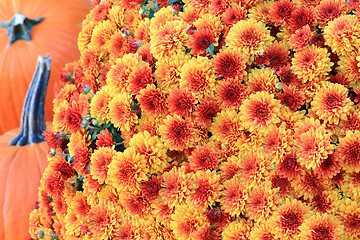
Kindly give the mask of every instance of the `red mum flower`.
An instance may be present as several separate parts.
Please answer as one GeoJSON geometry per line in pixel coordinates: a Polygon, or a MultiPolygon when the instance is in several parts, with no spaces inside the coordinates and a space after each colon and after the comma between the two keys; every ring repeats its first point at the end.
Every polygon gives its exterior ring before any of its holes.
{"type": "Polygon", "coordinates": [[[152,176],[149,180],[142,183],[142,185],[140,185],[140,189],[142,192],[142,196],[150,201],[154,200],[158,196],[160,188],[161,188],[162,178],[160,177],[158,178],[154,176],[152,176]]]}
{"type": "Polygon", "coordinates": [[[287,178],[292,181],[293,180],[297,179],[302,173],[302,168],[297,160],[296,154],[296,150],[294,149],[292,149],[291,153],[288,154],[284,156],[283,160],[280,162],[279,162],[277,166],[278,174],[287,178]]]}
{"type": "Polygon", "coordinates": [[[264,54],[267,56],[269,63],[268,62],[268,67],[272,68],[281,67],[287,63],[290,59],[289,55],[289,51],[285,44],[284,44],[276,41],[271,44],[267,46],[264,50],[264,54]]]}
{"type": "Polygon", "coordinates": [[[220,109],[215,99],[210,97],[208,97],[201,100],[200,99],[200,104],[195,107],[195,113],[194,111],[195,119],[196,123],[200,126],[204,128],[209,128],[213,119],[220,110],[220,109]]]}
{"type": "Polygon", "coordinates": [[[141,90],[147,87],[148,84],[151,84],[155,82],[155,80],[152,76],[152,69],[150,68],[148,63],[140,62],[130,74],[128,78],[128,83],[129,83],[128,87],[130,91],[132,91],[133,94],[138,95],[140,91],[141,90]]]}
{"type": "Polygon", "coordinates": [[[136,95],[142,110],[148,113],[153,115],[158,114],[165,112],[167,108],[166,105],[166,100],[165,93],[156,88],[155,85],[151,84],[146,87],[146,88],[141,90],[139,95],[136,95]]]}
{"type": "Polygon", "coordinates": [[[114,145],[113,136],[114,135],[111,135],[108,129],[104,129],[106,130],[102,130],[96,137],[97,137],[96,144],[98,150],[101,147],[109,147],[109,148],[113,146],[114,145]]]}
{"type": "Polygon", "coordinates": [[[329,22],[339,17],[344,14],[346,10],[344,2],[336,0],[323,0],[315,7],[314,12],[315,16],[319,25],[319,27],[324,28],[327,24],[329,22]]]}
{"type": "Polygon", "coordinates": [[[270,176],[271,187],[274,189],[278,188],[278,192],[281,198],[285,198],[289,196],[293,193],[294,190],[289,179],[285,177],[283,177],[277,174],[274,174],[270,176]]]}
{"type": "Polygon", "coordinates": [[[230,9],[229,7],[222,15],[222,20],[226,26],[231,27],[236,23],[241,20],[244,20],[246,17],[246,12],[241,6],[241,4],[233,4],[230,9]]]}
{"type": "Polygon", "coordinates": [[[353,131],[348,131],[345,137],[341,139],[339,144],[337,148],[337,151],[340,157],[340,162],[345,170],[358,171],[360,171],[360,131],[355,130],[357,131],[351,132],[353,131]]]}
{"type": "Polygon", "coordinates": [[[223,51],[222,51],[213,58],[213,62],[216,76],[218,77],[229,78],[237,78],[241,80],[245,78],[246,74],[245,70],[246,66],[246,60],[242,55],[242,54],[238,52],[233,50],[228,49],[223,51]]]}
{"type": "Polygon", "coordinates": [[[305,220],[303,224],[299,229],[301,230],[300,239],[307,240],[323,240],[338,239],[343,236],[343,231],[340,225],[339,219],[338,221],[335,216],[326,214],[323,215],[317,214],[305,220]]]}
{"type": "Polygon", "coordinates": [[[312,8],[304,8],[306,7],[297,9],[292,13],[290,18],[289,19],[289,29],[293,32],[294,32],[298,29],[302,28],[303,26],[308,25],[312,29],[314,26],[315,20],[312,8]]]}
{"type": "Polygon", "coordinates": [[[190,168],[196,172],[197,171],[204,170],[202,171],[210,170],[214,170],[217,168],[218,162],[218,154],[212,150],[212,148],[206,145],[202,146],[198,146],[192,151],[191,155],[188,160],[190,164],[190,168]]]}
{"type": "Polygon", "coordinates": [[[216,96],[218,101],[222,106],[224,109],[233,107],[238,110],[242,103],[242,101],[246,99],[248,95],[247,89],[243,84],[242,86],[241,81],[233,79],[228,79],[230,80],[223,81],[220,83],[217,89],[217,94],[216,96]]]}
{"type": "Polygon", "coordinates": [[[290,17],[292,13],[296,8],[296,3],[292,1],[288,0],[281,0],[283,1],[274,2],[270,8],[269,12],[271,20],[277,25],[283,25],[290,17]]]}
{"type": "Polygon", "coordinates": [[[183,89],[174,88],[170,93],[167,98],[169,108],[169,112],[185,117],[189,117],[191,114],[195,105],[196,101],[195,97],[189,92],[187,88],[183,89]]]}
{"type": "Polygon", "coordinates": [[[283,90],[283,93],[279,93],[276,95],[277,97],[281,102],[283,104],[287,106],[288,106],[291,111],[296,111],[304,104],[305,98],[302,91],[297,90],[295,85],[290,85],[288,86],[284,84],[281,85],[281,86],[283,90]]]}
{"type": "Polygon", "coordinates": [[[80,128],[80,124],[82,120],[81,112],[78,103],[75,101],[73,101],[69,103],[69,106],[66,111],[65,118],[65,122],[67,127],[69,131],[69,133],[73,133],[79,130],[80,128]]]}
{"type": "Polygon", "coordinates": [[[309,25],[306,25],[301,28],[296,30],[295,33],[292,34],[289,40],[289,44],[292,49],[296,50],[300,50],[305,48],[309,45],[308,44],[312,38],[312,33],[310,29],[309,25]]]}
{"type": "Polygon", "coordinates": [[[315,169],[315,171],[326,178],[331,178],[341,171],[341,167],[339,161],[339,157],[337,153],[338,152],[332,152],[334,153],[328,155],[327,158],[322,161],[319,167],[315,169]]]}
{"type": "Polygon", "coordinates": [[[195,30],[193,34],[191,35],[190,36],[188,43],[188,47],[191,48],[190,54],[197,56],[199,55],[201,56],[205,56],[207,48],[212,44],[215,43],[215,36],[213,32],[208,28],[200,28],[195,30]]]}

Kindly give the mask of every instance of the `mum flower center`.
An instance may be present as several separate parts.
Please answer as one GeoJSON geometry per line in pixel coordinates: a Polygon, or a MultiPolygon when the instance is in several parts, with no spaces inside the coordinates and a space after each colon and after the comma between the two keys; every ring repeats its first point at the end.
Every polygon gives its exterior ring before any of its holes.
{"type": "Polygon", "coordinates": [[[341,101],[341,100],[340,96],[336,95],[331,95],[326,98],[326,104],[329,109],[331,109],[338,108],[341,101]]]}
{"type": "Polygon", "coordinates": [[[286,229],[290,231],[296,231],[297,229],[301,224],[298,214],[292,212],[283,215],[282,218],[281,224],[282,228],[286,229]]]}

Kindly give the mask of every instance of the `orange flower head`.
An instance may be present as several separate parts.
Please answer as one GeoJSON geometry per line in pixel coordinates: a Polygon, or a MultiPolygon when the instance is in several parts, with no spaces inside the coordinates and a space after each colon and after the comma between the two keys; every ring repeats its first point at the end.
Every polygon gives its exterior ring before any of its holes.
{"type": "Polygon", "coordinates": [[[188,159],[190,166],[191,169],[196,172],[197,171],[216,170],[218,165],[218,155],[211,147],[207,145],[202,145],[204,146],[196,146],[196,147],[192,152],[188,159]]]}
{"type": "Polygon", "coordinates": [[[101,147],[93,152],[92,156],[91,154],[90,174],[92,174],[93,178],[98,180],[99,183],[102,184],[106,181],[107,177],[108,166],[111,162],[116,153],[114,149],[105,147],[101,147]]]}
{"type": "Polygon", "coordinates": [[[215,38],[214,34],[210,29],[206,28],[199,28],[201,29],[196,29],[192,35],[190,35],[188,43],[187,43],[189,48],[191,48],[190,54],[191,54],[195,56],[205,56],[207,53],[210,46],[210,45],[215,43],[215,38]]]}
{"type": "Polygon", "coordinates": [[[185,173],[185,166],[179,167],[174,166],[169,172],[165,172],[162,176],[163,176],[163,183],[162,187],[159,192],[159,194],[165,203],[170,207],[178,206],[185,202],[186,198],[189,196],[191,187],[191,175],[185,173]]]}
{"type": "Polygon", "coordinates": [[[249,237],[251,230],[251,225],[243,220],[238,221],[236,220],[227,225],[223,230],[221,235],[223,240],[227,240],[244,239],[249,239],[249,237]]]}
{"type": "Polygon", "coordinates": [[[312,209],[320,213],[332,213],[334,212],[337,205],[341,198],[340,194],[336,191],[331,190],[327,190],[319,193],[314,196],[311,200],[310,204],[312,209]]]}
{"type": "Polygon", "coordinates": [[[289,85],[282,84],[281,87],[283,91],[282,93],[278,93],[276,94],[277,98],[281,101],[282,104],[286,106],[293,112],[297,111],[304,103],[305,102],[305,98],[303,92],[300,90],[294,85],[293,84],[289,85]]]}
{"type": "Polygon", "coordinates": [[[239,156],[235,155],[231,155],[233,156],[226,157],[228,158],[222,162],[219,167],[220,170],[221,182],[228,180],[229,180],[235,176],[239,171],[241,167],[241,161],[239,160],[239,156]]]}
{"type": "Polygon", "coordinates": [[[228,48],[226,48],[217,54],[216,54],[213,59],[212,59],[215,71],[216,77],[221,78],[221,77],[225,79],[232,78],[241,80],[245,79],[246,75],[245,69],[246,67],[246,60],[242,55],[240,52],[235,51],[228,48]]]}
{"type": "Polygon", "coordinates": [[[271,183],[271,187],[274,189],[278,189],[278,192],[280,196],[280,198],[284,198],[283,199],[293,196],[294,192],[294,190],[292,186],[291,185],[291,181],[287,178],[282,176],[277,173],[273,173],[275,174],[270,175],[269,179],[271,183]]]}
{"type": "Polygon", "coordinates": [[[150,213],[151,209],[150,201],[143,196],[142,191],[136,190],[132,190],[130,191],[122,191],[122,192],[119,197],[120,197],[119,201],[124,208],[127,213],[131,216],[145,217],[146,216],[150,213]]]}
{"type": "Polygon", "coordinates": [[[340,172],[341,168],[340,163],[340,159],[338,154],[336,153],[338,152],[334,152],[330,154],[328,154],[327,158],[323,159],[319,167],[314,169],[317,173],[326,178],[331,178],[340,172]]]}
{"type": "Polygon", "coordinates": [[[316,45],[312,45],[302,50],[297,51],[292,59],[292,64],[291,68],[295,75],[302,80],[303,84],[309,81],[319,81],[326,77],[329,73],[333,64],[330,60],[328,51],[324,48],[320,48],[315,46],[316,45]]]}
{"type": "Polygon", "coordinates": [[[340,163],[344,169],[344,170],[355,171],[360,171],[360,131],[357,130],[353,132],[349,131],[347,132],[345,137],[340,139],[340,142],[336,150],[339,155],[340,159],[340,163]]]}
{"type": "Polygon", "coordinates": [[[262,223],[268,219],[276,210],[279,204],[279,198],[277,189],[271,189],[271,183],[267,183],[256,186],[251,190],[249,198],[248,205],[246,206],[249,218],[257,222],[262,223]]]}
{"type": "Polygon", "coordinates": [[[281,0],[283,1],[274,2],[270,8],[269,11],[270,17],[273,22],[277,25],[282,25],[287,22],[290,17],[292,12],[296,9],[296,3],[292,1],[288,0],[281,0]]]}
{"type": "Polygon", "coordinates": [[[230,30],[226,38],[226,45],[230,48],[238,51],[245,56],[249,64],[253,61],[255,54],[263,52],[265,46],[270,44],[274,38],[270,34],[270,32],[262,22],[257,22],[251,19],[246,20],[241,20],[236,23],[230,30]]]}
{"type": "Polygon", "coordinates": [[[166,154],[166,149],[162,143],[158,136],[151,136],[149,132],[145,131],[136,134],[130,139],[129,146],[134,148],[136,152],[143,156],[146,160],[146,163],[149,168],[149,174],[157,173],[161,173],[167,165],[168,158],[166,154]]]}
{"type": "Polygon", "coordinates": [[[242,85],[240,80],[230,79],[226,80],[221,81],[217,88],[217,90],[216,97],[222,109],[228,109],[226,108],[235,109],[239,109],[244,99],[248,98],[248,92],[247,88],[243,85],[242,85]]]}
{"type": "Polygon", "coordinates": [[[170,226],[174,234],[177,239],[193,239],[192,236],[204,226],[208,225],[207,220],[206,222],[206,217],[199,209],[194,207],[190,205],[181,205],[175,208],[175,212],[171,215],[171,219],[170,226]]]}
{"type": "Polygon", "coordinates": [[[174,116],[169,115],[164,119],[163,124],[159,126],[159,130],[161,135],[161,139],[163,140],[165,145],[171,150],[183,150],[193,145],[195,136],[195,130],[192,122],[188,119],[183,119],[178,115],[172,115],[174,116]]]}
{"type": "Polygon", "coordinates": [[[344,193],[344,195],[356,201],[359,201],[360,199],[360,173],[359,171],[355,171],[353,172],[347,172],[347,173],[344,178],[344,182],[342,186],[341,185],[341,189],[344,193]]]}
{"type": "Polygon", "coordinates": [[[319,240],[338,239],[342,236],[343,230],[338,219],[335,216],[327,214],[319,215],[321,214],[317,214],[305,220],[303,224],[299,228],[301,232],[300,239],[309,240],[319,240]]]}
{"type": "Polygon", "coordinates": [[[188,87],[192,94],[197,97],[203,95],[208,95],[214,91],[216,79],[215,81],[215,72],[212,66],[212,62],[206,57],[199,56],[197,57],[192,57],[189,61],[185,63],[181,70],[180,88],[188,87]]]}
{"type": "Polygon", "coordinates": [[[306,48],[312,37],[312,32],[309,26],[310,25],[306,25],[301,28],[298,29],[290,36],[289,41],[289,46],[294,50],[301,50],[306,48]]]}
{"type": "Polygon", "coordinates": [[[360,86],[360,78],[359,74],[360,70],[360,62],[359,53],[357,52],[349,52],[345,55],[343,55],[339,56],[340,60],[338,63],[339,66],[337,68],[338,72],[344,76],[348,81],[351,86],[359,88],[360,86]]]}
{"type": "Polygon", "coordinates": [[[195,106],[195,110],[194,114],[196,123],[200,126],[207,129],[211,126],[212,121],[217,114],[220,110],[219,106],[215,99],[211,97],[206,97],[204,98],[199,100],[199,104],[195,106]]]}
{"type": "Polygon", "coordinates": [[[245,208],[248,203],[249,193],[247,188],[239,180],[236,176],[232,178],[231,179],[224,182],[224,189],[222,193],[220,201],[222,209],[224,212],[229,214],[232,216],[240,216],[240,214],[246,215],[246,210],[245,208]]]}
{"type": "Polygon", "coordinates": [[[238,21],[243,20],[246,18],[246,12],[242,6],[240,5],[242,4],[232,4],[222,15],[222,20],[226,26],[231,27],[238,22],[238,21]]]}
{"type": "Polygon", "coordinates": [[[167,21],[156,29],[151,28],[150,36],[151,52],[156,59],[158,60],[165,57],[168,57],[175,54],[180,54],[184,49],[185,51],[185,46],[188,40],[188,36],[185,31],[188,29],[188,25],[186,22],[178,20],[174,20],[172,21],[167,21]]]}
{"type": "Polygon", "coordinates": [[[264,54],[265,54],[269,62],[267,65],[270,68],[278,68],[283,66],[288,63],[290,59],[289,54],[290,53],[287,44],[282,43],[277,41],[274,41],[271,45],[267,45],[264,50],[264,54]]]}
{"type": "Polygon", "coordinates": [[[238,140],[242,133],[243,127],[238,114],[235,110],[230,110],[226,109],[217,114],[211,127],[211,131],[213,135],[212,137],[223,143],[227,144],[228,143],[234,143],[238,140]]]}
{"type": "Polygon", "coordinates": [[[211,31],[214,35],[215,41],[214,45],[217,46],[218,46],[218,41],[220,34],[221,34],[224,27],[221,21],[221,20],[220,16],[216,16],[210,13],[203,13],[205,14],[200,14],[198,19],[195,21],[194,21],[193,25],[196,29],[195,31],[199,29],[207,29],[211,31]]]}
{"type": "Polygon", "coordinates": [[[219,180],[220,176],[216,174],[216,171],[209,171],[211,170],[204,171],[200,171],[195,172],[192,176],[192,185],[191,192],[189,196],[186,201],[187,201],[188,205],[192,206],[198,209],[205,209],[209,206],[215,205],[215,201],[219,200],[221,187],[219,184],[219,180]]]}
{"type": "Polygon", "coordinates": [[[130,148],[126,148],[124,152],[117,152],[112,161],[108,166],[109,170],[108,171],[108,176],[107,180],[115,187],[120,190],[133,189],[138,187],[141,181],[147,180],[147,174],[149,170],[148,166],[146,165],[146,161],[145,157],[136,152],[135,148],[131,147],[130,148]]]}
{"type": "Polygon", "coordinates": [[[340,221],[341,225],[345,226],[344,227],[343,231],[344,235],[344,238],[353,240],[357,239],[360,234],[360,208],[359,203],[355,201],[348,198],[345,199],[341,200],[340,199],[339,205],[337,211],[337,215],[340,221]]]}
{"type": "Polygon", "coordinates": [[[171,90],[170,94],[167,96],[167,100],[169,108],[169,112],[184,117],[188,117],[191,115],[197,101],[196,101],[195,97],[191,94],[187,88],[183,89],[179,89],[175,88],[175,89],[171,90]]]}
{"type": "Polygon", "coordinates": [[[292,13],[288,21],[288,29],[289,29],[291,33],[295,32],[296,30],[301,28],[307,25],[309,25],[309,26],[312,30],[314,26],[315,18],[313,12],[313,7],[303,7],[295,9],[292,13]]]}
{"type": "Polygon", "coordinates": [[[115,95],[113,99],[110,101],[109,105],[109,109],[110,121],[113,123],[114,127],[121,129],[125,129],[129,132],[138,122],[138,117],[135,112],[134,114],[130,105],[132,100],[131,101],[131,96],[126,93],[120,93],[122,94],[115,95]]]}
{"type": "Polygon", "coordinates": [[[150,41],[150,19],[148,18],[146,18],[140,22],[138,26],[135,30],[135,38],[141,43],[145,43],[150,41]]]}
{"type": "Polygon", "coordinates": [[[284,203],[276,210],[271,218],[269,223],[275,234],[278,238],[283,239],[295,239],[300,232],[299,228],[304,222],[308,218],[309,210],[307,205],[297,200],[292,200],[286,199],[285,203],[284,203]]]}
{"type": "Polygon", "coordinates": [[[329,83],[319,90],[314,97],[313,101],[311,105],[313,109],[319,117],[321,119],[326,123],[328,122],[332,124],[338,125],[340,120],[347,120],[347,116],[353,103],[347,96],[348,89],[342,85],[334,83],[329,83]]]}
{"type": "Polygon", "coordinates": [[[95,27],[92,33],[91,42],[90,42],[100,54],[100,55],[105,53],[104,51],[106,47],[106,44],[108,40],[113,35],[117,28],[115,23],[109,20],[104,20],[106,21],[99,22],[95,27]]]}
{"type": "Polygon", "coordinates": [[[355,15],[341,15],[341,16],[328,23],[328,25],[324,29],[324,36],[326,44],[331,47],[332,51],[340,55],[346,55],[350,53],[358,50],[360,46],[360,23],[358,19],[355,15]]]}
{"type": "Polygon", "coordinates": [[[251,69],[249,74],[248,77],[248,83],[247,81],[248,88],[250,93],[254,93],[258,92],[265,91],[273,95],[276,91],[276,86],[279,81],[277,77],[274,73],[272,69],[268,68],[254,68],[256,69],[251,69]]]}
{"type": "Polygon", "coordinates": [[[314,13],[318,23],[319,23],[319,27],[324,28],[330,22],[344,14],[346,10],[344,1],[334,0],[323,0],[314,8],[314,13]]]}
{"type": "Polygon", "coordinates": [[[274,95],[269,93],[262,91],[250,95],[249,98],[244,100],[240,108],[240,112],[241,116],[240,119],[243,123],[246,128],[251,132],[257,130],[261,131],[265,131],[267,127],[271,125],[279,122],[279,118],[277,117],[280,107],[280,101],[274,99],[274,95]]]}
{"type": "Polygon", "coordinates": [[[137,99],[139,102],[141,109],[149,114],[153,114],[154,115],[164,113],[167,109],[165,93],[159,89],[153,84],[150,84],[152,85],[148,85],[145,89],[140,90],[139,95],[137,95],[137,99]]]}
{"type": "Polygon", "coordinates": [[[297,193],[298,196],[303,196],[304,199],[310,199],[312,198],[319,193],[329,187],[329,180],[321,176],[314,171],[312,170],[304,169],[304,173],[300,176],[300,178],[292,182],[292,185],[297,193]]]}
{"type": "Polygon", "coordinates": [[[155,80],[152,75],[152,70],[149,65],[148,63],[142,61],[135,67],[128,77],[128,90],[133,93],[131,94],[138,95],[140,92],[140,90],[145,89],[148,85],[152,84],[156,81],[155,80]]]}

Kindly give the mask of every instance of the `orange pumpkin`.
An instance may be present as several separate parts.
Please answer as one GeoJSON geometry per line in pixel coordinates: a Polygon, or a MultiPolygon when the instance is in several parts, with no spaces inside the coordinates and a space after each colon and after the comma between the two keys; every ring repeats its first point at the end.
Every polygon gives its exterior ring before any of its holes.
{"type": "Polygon", "coordinates": [[[26,98],[24,105],[20,129],[11,130],[0,137],[0,187],[1,191],[0,200],[0,240],[23,240],[28,232],[29,224],[29,215],[34,206],[37,197],[38,187],[43,173],[47,165],[47,161],[48,145],[43,140],[42,134],[45,129],[44,114],[44,109],[43,105],[45,98],[47,83],[49,79],[50,69],[50,57],[39,56],[37,67],[26,98]],[[9,143],[13,145],[9,147],[9,143]]]}
{"type": "Polygon", "coordinates": [[[91,0],[0,0],[0,43],[0,135],[8,130],[19,127],[22,106],[31,78],[35,65],[34,59],[41,55],[51,54],[52,58],[52,69],[46,103],[46,117],[49,122],[52,117],[53,84],[59,78],[61,69],[66,63],[78,59],[80,55],[77,46],[77,38],[81,28],[81,23],[91,8],[91,0]],[[9,35],[15,32],[11,41],[9,35]],[[10,22],[14,26],[8,26],[10,22]],[[19,34],[23,32],[26,36],[19,34]],[[23,31],[25,27],[28,31],[23,31]],[[16,18],[16,21],[10,21],[16,18]],[[34,19],[39,21],[30,21],[34,19]]]}

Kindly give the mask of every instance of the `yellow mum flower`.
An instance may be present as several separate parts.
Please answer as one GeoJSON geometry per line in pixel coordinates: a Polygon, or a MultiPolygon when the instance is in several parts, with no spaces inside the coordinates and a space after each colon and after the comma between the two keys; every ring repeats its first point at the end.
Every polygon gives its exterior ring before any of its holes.
{"type": "Polygon", "coordinates": [[[246,20],[241,20],[236,23],[230,30],[226,38],[226,45],[231,49],[236,50],[240,52],[248,59],[248,63],[251,63],[253,61],[255,54],[259,53],[264,51],[264,47],[272,42],[274,38],[270,34],[270,30],[268,30],[264,23],[256,21],[252,19],[248,19],[246,20]]]}
{"type": "Polygon", "coordinates": [[[251,93],[255,93],[261,91],[265,91],[271,94],[273,94],[277,91],[276,87],[279,80],[272,69],[268,68],[254,68],[250,70],[248,77],[247,85],[250,92],[251,93]]]}
{"type": "Polygon", "coordinates": [[[110,112],[109,104],[112,99],[113,99],[113,95],[111,93],[111,87],[109,86],[105,86],[97,92],[97,93],[92,99],[90,106],[90,113],[92,117],[93,118],[97,120],[98,120],[99,124],[103,124],[108,122],[109,120],[110,122],[110,117],[109,110],[110,112]]]}

